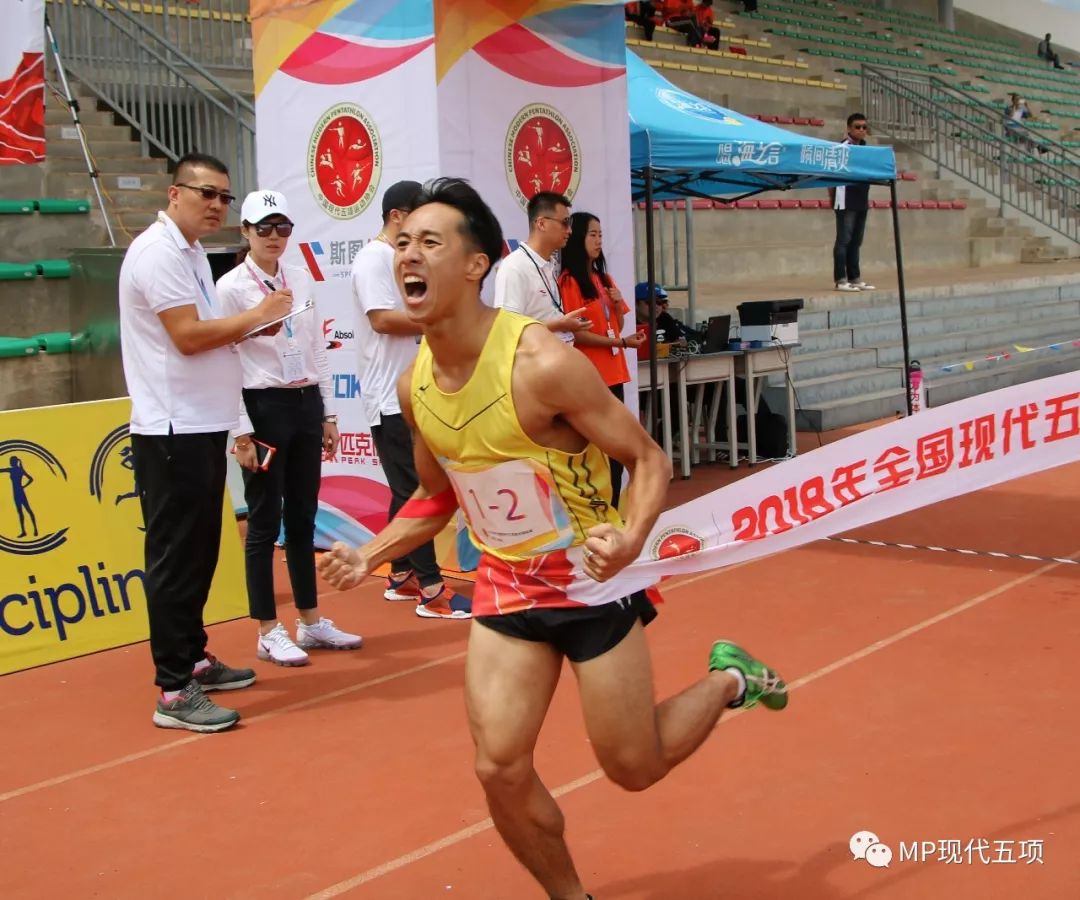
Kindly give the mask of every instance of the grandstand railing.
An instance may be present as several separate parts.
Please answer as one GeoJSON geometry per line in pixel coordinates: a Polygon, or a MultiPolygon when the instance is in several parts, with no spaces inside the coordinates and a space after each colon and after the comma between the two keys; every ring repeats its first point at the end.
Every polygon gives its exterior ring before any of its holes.
{"type": "Polygon", "coordinates": [[[54,0],[49,11],[66,69],[137,131],[144,156],[156,151],[174,162],[186,152],[199,151],[217,156],[230,166],[234,193],[243,193],[256,187],[255,109],[251,102],[223,83],[192,58],[142,23],[116,0],[96,0],[92,4],[75,0],[54,0]]]}
{"type": "Polygon", "coordinates": [[[1080,240],[1080,154],[1034,129],[1020,124],[1006,134],[1004,108],[979,101],[933,76],[920,77],[882,67],[862,66],[862,95],[866,112],[877,131],[906,144],[941,168],[957,175],[997,197],[1002,208],[1011,207],[1075,242],[1080,240]]]}
{"type": "Polygon", "coordinates": [[[250,76],[252,69],[252,36],[248,0],[199,0],[196,4],[186,0],[156,0],[152,2],[140,2],[136,0],[121,0],[117,4],[131,13],[142,23],[180,51],[210,69],[236,70],[250,76]]]}

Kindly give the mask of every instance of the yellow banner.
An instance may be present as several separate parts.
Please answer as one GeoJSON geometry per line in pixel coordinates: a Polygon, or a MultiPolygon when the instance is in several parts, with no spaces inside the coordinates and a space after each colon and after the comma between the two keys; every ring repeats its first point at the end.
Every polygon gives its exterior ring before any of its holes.
{"type": "MultiPolygon", "coordinates": [[[[121,399],[0,413],[0,675],[146,639],[148,628],[144,587],[143,521],[135,485],[128,428],[130,402],[121,399]]],[[[223,531],[219,561],[205,615],[207,624],[246,615],[243,557],[234,515],[223,497],[223,531]]]]}

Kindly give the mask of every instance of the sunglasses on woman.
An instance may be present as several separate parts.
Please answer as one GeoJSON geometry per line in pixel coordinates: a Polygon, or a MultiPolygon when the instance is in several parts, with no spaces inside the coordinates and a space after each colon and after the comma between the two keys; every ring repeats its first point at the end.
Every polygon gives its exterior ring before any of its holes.
{"type": "Polygon", "coordinates": [[[275,229],[279,237],[289,237],[293,231],[294,225],[291,223],[259,223],[251,226],[259,237],[265,238],[270,236],[275,229]]]}

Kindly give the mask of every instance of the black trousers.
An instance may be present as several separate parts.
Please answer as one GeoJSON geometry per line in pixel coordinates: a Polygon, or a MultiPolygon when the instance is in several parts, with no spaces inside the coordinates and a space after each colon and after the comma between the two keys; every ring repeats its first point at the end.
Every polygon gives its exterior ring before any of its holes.
{"type": "Polygon", "coordinates": [[[254,428],[254,438],[275,448],[276,452],[266,471],[243,469],[248,516],[245,556],[246,577],[250,617],[262,621],[277,619],[273,574],[274,545],[284,522],[286,561],[296,609],[314,609],[317,605],[314,546],[314,532],[321,476],[324,403],[316,385],[298,388],[272,388],[243,391],[245,406],[254,428]]]}
{"type": "Polygon", "coordinates": [[[687,45],[692,47],[701,45],[703,40],[703,36],[695,18],[689,17],[684,17],[669,19],[666,25],[676,31],[685,34],[687,38],[687,45]]]}
{"type": "MultiPolygon", "coordinates": [[[[401,414],[381,415],[381,423],[372,427],[372,435],[392,494],[389,515],[391,521],[420,484],[414,463],[412,439],[410,429],[401,414]]],[[[421,586],[426,587],[440,583],[442,578],[437,561],[433,542],[428,542],[415,550],[407,556],[393,561],[392,568],[396,573],[410,569],[414,571],[421,586]]]]}
{"type": "Polygon", "coordinates": [[[846,281],[855,282],[861,280],[860,261],[860,252],[867,216],[867,210],[834,210],[836,221],[836,236],[833,250],[834,264],[834,282],[846,281]]]}
{"type": "Polygon", "coordinates": [[[656,13],[655,8],[652,2],[641,2],[639,5],[639,14],[636,16],[628,16],[629,19],[641,25],[644,30],[644,38],[652,42],[656,25],[655,18],[656,13]]]}
{"type": "Polygon", "coordinates": [[[145,578],[151,651],[156,671],[155,683],[164,691],[180,690],[190,681],[195,664],[205,657],[207,638],[203,625],[203,613],[218,560],[226,470],[227,431],[208,433],[156,435],[131,434],[135,474],[145,526],[145,578]]]}

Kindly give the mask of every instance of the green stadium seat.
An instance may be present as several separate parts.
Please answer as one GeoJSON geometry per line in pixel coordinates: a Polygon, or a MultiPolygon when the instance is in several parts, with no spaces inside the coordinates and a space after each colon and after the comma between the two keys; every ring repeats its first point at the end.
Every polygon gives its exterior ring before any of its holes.
{"type": "Polygon", "coordinates": [[[72,336],[70,332],[50,332],[36,335],[32,338],[37,344],[40,350],[49,353],[57,354],[62,353],[70,353],[72,349],[72,336]]]}
{"type": "Polygon", "coordinates": [[[33,213],[35,206],[35,201],[29,200],[1,199],[0,202],[0,214],[24,214],[33,213]]]}
{"type": "Polygon", "coordinates": [[[62,279],[71,277],[71,265],[69,261],[65,259],[45,259],[43,260],[36,260],[32,263],[36,270],[36,274],[47,279],[62,279]]]}
{"type": "Polygon", "coordinates": [[[34,202],[39,213],[46,214],[77,214],[88,213],[90,209],[90,202],[85,199],[51,199],[43,198],[34,202]]]}
{"type": "Polygon", "coordinates": [[[32,279],[37,277],[37,271],[32,263],[20,263],[0,262],[0,281],[10,281],[32,279]]]}
{"type": "Polygon", "coordinates": [[[39,346],[36,340],[30,338],[0,337],[0,358],[7,358],[34,355],[39,352],[39,346]]]}

